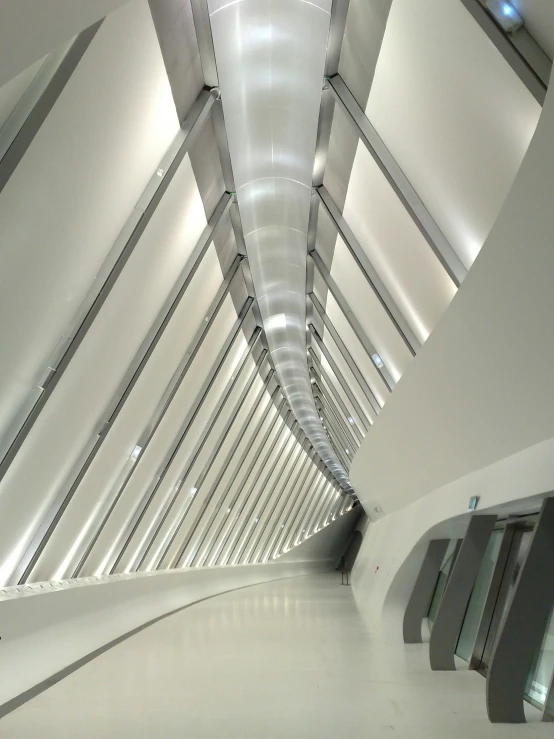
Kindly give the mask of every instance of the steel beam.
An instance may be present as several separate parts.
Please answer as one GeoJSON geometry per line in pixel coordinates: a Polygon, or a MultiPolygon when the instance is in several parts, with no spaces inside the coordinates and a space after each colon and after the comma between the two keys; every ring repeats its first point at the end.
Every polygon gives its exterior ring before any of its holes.
{"type": "Polygon", "coordinates": [[[396,383],[385,366],[379,367],[374,358],[380,356],[375,347],[368,337],[329,271],[317,251],[313,251],[310,255],[315,266],[342,312],[360,343],[364,349],[368,357],[381,376],[388,388],[392,390],[396,383]]]}
{"type": "MultiPolygon", "coordinates": [[[[247,316],[251,306],[251,301],[247,300],[237,319],[201,389],[198,397],[184,420],[181,431],[176,440],[173,440],[167,452],[158,477],[152,481],[142,500],[138,502],[125,533],[118,538],[124,540],[122,547],[132,531],[145,506],[149,504],[151,494],[158,486],[166,472],[171,461],[178,450],[209,388],[213,383],[222,365],[228,356],[247,316]]],[[[209,333],[210,328],[223,304],[230,286],[230,281],[225,287],[224,293],[216,295],[217,306],[213,311],[209,321],[201,328],[192,344],[192,351],[188,352],[182,365],[174,375],[151,424],[148,429],[148,434],[143,443],[142,455],[152,440],[195,358],[202,342],[209,333]]],[[[99,521],[88,544],[83,543],[84,551],[72,577],[78,577],[112,513],[119,501],[133,473],[132,469],[113,498],[107,501],[99,517],[99,521]]],[[[119,559],[120,552],[115,547],[106,568],[109,573],[119,559]]]]}
{"type": "Polygon", "coordinates": [[[84,339],[89,329],[106,301],[168,188],[180,165],[204,123],[214,102],[214,96],[204,90],[195,103],[178,137],[179,147],[168,166],[164,157],[164,168],[161,175],[156,174],[138,203],[129,220],[122,230],[95,284],[101,284],[100,289],[92,296],[87,296],[79,313],[79,326],[67,333],[70,337],[52,359],[40,383],[41,392],[14,437],[0,464],[0,480],[4,477],[9,467],[34,425],[84,339]]]}
{"type": "Polygon", "coordinates": [[[416,354],[421,345],[419,341],[390,294],[368,257],[325,187],[321,185],[316,191],[325,209],[351,255],[364,276],[373,293],[395,327],[400,337],[412,355],[416,354]]]}
{"type": "MultiPolygon", "coordinates": [[[[99,452],[142,374],[203,260],[221,223],[222,217],[228,210],[230,202],[230,195],[222,198],[175,284],[133,360],[104,414],[101,434],[95,433],[74,467],[74,474],[69,475],[69,481],[62,487],[45,516],[11,577],[10,582],[23,583],[27,581],[58,524],[99,452]]],[[[237,257],[218,292],[208,314],[213,320],[228,291],[229,286],[237,271],[241,258],[237,257]]],[[[189,361],[186,372],[200,348],[207,333],[207,326],[203,325],[191,344],[191,348],[187,354],[189,361]]]]}
{"type": "MultiPolygon", "coordinates": [[[[382,407],[359,368],[327,313],[315,294],[311,292],[308,297],[321,319],[325,328],[331,336],[344,360],[369,401],[376,404],[378,409],[382,407]]],[[[380,376],[390,392],[391,388],[385,376],[388,373],[384,367],[380,370],[385,370],[385,374],[381,371],[380,376]]]]}
{"type": "MultiPolygon", "coordinates": [[[[359,416],[367,431],[371,423],[365,412],[356,399],[349,385],[346,381],[343,375],[331,354],[312,322],[309,326],[309,329],[316,342],[316,344],[328,363],[331,369],[356,412],[359,416]],[[369,424],[366,427],[365,420],[369,424]]],[[[371,393],[371,397],[368,399],[374,412],[378,415],[381,409],[375,397],[371,393]]]]}
{"type": "MultiPolygon", "coordinates": [[[[198,561],[202,563],[208,562],[208,566],[214,566],[222,556],[226,546],[247,505],[258,478],[263,472],[266,463],[273,449],[274,437],[279,435],[279,427],[283,425],[283,420],[279,412],[285,405],[285,399],[281,400],[277,409],[274,404],[276,396],[271,399],[268,409],[264,414],[263,423],[268,419],[271,409],[276,412],[260,442],[256,453],[252,455],[247,471],[228,505],[231,511],[228,517],[221,520],[216,531],[212,536],[208,552],[198,561]],[[252,477],[253,470],[260,460],[262,453],[264,457],[256,476],[252,477]],[[266,452],[266,447],[271,438],[269,446],[266,452]]],[[[260,431],[254,431],[252,437],[252,444],[254,444],[260,431]]],[[[241,469],[243,463],[239,463],[237,469],[241,469]]]]}
{"type": "MultiPolygon", "coordinates": [[[[225,470],[233,466],[235,472],[220,493],[216,504],[210,514],[204,512],[206,520],[202,521],[202,532],[195,546],[195,553],[189,557],[188,566],[195,567],[202,567],[208,558],[213,544],[217,543],[217,539],[226,522],[225,518],[216,523],[223,509],[227,508],[227,515],[231,515],[241,490],[246,483],[251,472],[257,460],[257,454],[254,455],[244,474],[243,469],[252,450],[252,444],[256,442],[270,413],[275,409],[275,402],[282,391],[277,384],[268,399],[263,393],[255,408],[263,408],[261,416],[255,425],[249,423],[245,425],[237,438],[237,451],[244,438],[247,442],[237,461],[233,453],[225,466],[225,470]],[[239,490],[238,494],[232,492],[240,476],[239,490]],[[211,529],[215,524],[215,532],[210,534],[211,529]],[[265,408],[262,407],[265,400],[266,402],[265,408]]],[[[267,439],[269,430],[261,441],[263,445],[267,439]]]]}
{"type": "MultiPolygon", "coordinates": [[[[230,449],[218,474],[203,500],[191,526],[180,547],[176,556],[174,556],[170,567],[186,567],[190,565],[198,552],[199,546],[193,540],[199,529],[210,502],[213,500],[219,485],[225,474],[239,446],[245,432],[254,418],[256,411],[266,394],[268,385],[275,373],[271,369],[263,380],[262,386],[251,406],[246,419],[242,425],[242,431],[236,435],[230,449]],[[192,543],[192,548],[187,555],[187,550],[192,543]]],[[[214,454],[209,466],[213,463],[235,420],[236,416],[231,421],[214,454]]],[[[197,487],[199,492],[209,470],[207,466],[206,473],[199,481],[197,487]]],[[[199,537],[203,537],[203,529],[199,533],[199,537]]]]}
{"type": "Polygon", "coordinates": [[[354,126],[362,142],[404,206],[454,284],[459,287],[467,274],[467,270],[394,158],[340,76],[336,75],[329,79],[330,88],[336,100],[341,106],[354,126]]]}
{"type": "MultiPolygon", "coordinates": [[[[188,477],[205,445],[207,440],[217,424],[225,406],[238,383],[249,360],[259,343],[261,333],[258,328],[252,336],[233,373],[218,401],[191,453],[184,468],[179,475],[180,482],[176,487],[175,492],[162,508],[158,516],[158,521],[153,525],[150,539],[142,545],[135,558],[138,563],[136,567],[132,566],[130,571],[140,570],[148,555],[165,522],[169,516],[178,498],[182,485],[188,477]]],[[[201,395],[201,405],[205,400],[213,386],[213,381],[201,395]]],[[[263,361],[263,351],[255,365],[256,372],[263,361]]]]}
{"type": "MultiPolygon", "coordinates": [[[[309,348],[309,356],[318,373],[325,381],[337,404],[345,418],[353,417],[351,412],[348,411],[348,409],[326,373],[313,349],[309,348]]],[[[359,437],[360,444],[366,434],[359,432],[360,438],[359,437]]],[[[357,421],[352,427],[358,432],[357,421]]]]}
{"type": "Polygon", "coordinates": [[[500,26],[479,0],[460,0],[464,6],[525,86],[540,105],[544,105],[552,63],[525,28],[520,29],[513,34],[507,34],[500,26]]]}
{"type": "Polygon", "coordinates": [[[348,442],[356,451],[362,443],[354,433],[353,424],[345,423],[340,412],[334,403],[332,399],[327,396],[316,378],[314,373],[314,386],[315,394],[326,411],[329,410],[336,421],[344,436],[348,441],[348,442]]]}

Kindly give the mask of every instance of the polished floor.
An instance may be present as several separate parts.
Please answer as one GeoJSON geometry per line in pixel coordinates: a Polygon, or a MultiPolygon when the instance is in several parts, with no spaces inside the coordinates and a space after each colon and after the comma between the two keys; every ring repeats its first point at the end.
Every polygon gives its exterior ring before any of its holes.
{"type": "Polygon", "coordinates": [[[349,588],[340,586],[340,576],[334,573],[279,581],[248,588],[213,598],[162,621],[108,651],[0,721],[1,739],[159,739],[196,738],[279,739],[338,739],[356,737],[394,737],[398,739],[478,739],[552,736],[552,725],[533,723],[522,726],[491,726],[486,719],[484,704],[484,680],[473,672],[433,673],[429,670],[425,646],[395,647],[370,641],[349,588]]]}

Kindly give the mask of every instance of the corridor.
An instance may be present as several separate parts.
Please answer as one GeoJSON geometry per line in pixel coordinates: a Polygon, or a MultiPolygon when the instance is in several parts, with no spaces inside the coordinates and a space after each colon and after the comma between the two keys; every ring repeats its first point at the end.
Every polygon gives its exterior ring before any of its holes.
{"type": "Polygon", "coordinates": [[[529,723],[527,727],[490,725],[485,715],[484,680],[475,673],[431,673],[425,646],[382,645],[371,640],[358,612],[350,588],[341,587],[338,573],[283,580],[251,587],[206,600],[160,622],[111,649],[0,721],[0,738],[5,739],[156,739],[236,737],[242,739],[336,739],[344,737],[395,737],[399,739],[477,739],[527,737],[551,736],[549,724],[529,723]]]}

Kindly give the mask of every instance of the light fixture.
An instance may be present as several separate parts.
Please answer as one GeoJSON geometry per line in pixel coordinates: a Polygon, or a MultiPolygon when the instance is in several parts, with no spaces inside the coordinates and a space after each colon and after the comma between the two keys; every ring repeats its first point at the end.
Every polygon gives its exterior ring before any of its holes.
{"type": "Polygon", "coordinates": [[[348,449],[345,449],[346,454],[349,455],[350,453],[348,449]]]}
{"type": "Polygon", "coordinates": [[[284,313],[279,313],[271,316],[266,320],[264,325],[266,332],[270,332],[278,329],[282,329],[286,328],[286,317],[284,313]]]}
{"type": "Polygon", "coordinates": [[[163,176],[164,172],[165,171],[161,168],[160,167],[157,171],[157,175],[161,177],[163,176]]]}
{"type": "Polygon", "coordinates": [[[192,487],[190,492],[192,497],[197,493],[197,489],[196,487],[192,487]]]}
{"type": "Polygon", "coordinates": [[[349,418],[348,416],[348,420],[351,425],[354,425],[355,424],[355,420],[354,418],[350,416],[349,418]]]}
{"type": "Polygon", "coordinates": [[[228,508],[227,510],[227,514],[229,514],[231,512],[231,508],[228,508]]]}
{"type": "Polygon", "coordinates": [[[506,33],[513,33],[523,26],[523,19],[512,5],[504,0],[487,0],[486,7],[498,23],[506,33]]]}
{"type": "Polygon", "coordinates": [[[131,459],[134,460],[138,459],[139,456],[142,450],[142,447],[137,445],[138,446],[135,446],[131,454],[131,459]]]}
{"type": "Polygon", "coordinates": [[[385,365],[380,355],[376,353],[372,354],[372,359],[374,363],[377,368],[381,368],[385,365]]]}

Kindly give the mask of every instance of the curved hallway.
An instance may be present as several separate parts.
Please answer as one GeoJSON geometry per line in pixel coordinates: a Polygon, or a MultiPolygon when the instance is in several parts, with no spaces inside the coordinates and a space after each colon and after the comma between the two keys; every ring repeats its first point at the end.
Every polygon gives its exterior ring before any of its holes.
{"type": "MultiPolygon", "coordinates": [[[[475,672],[433,673],[428,668],[427,645],[385,645],[372,640],[357,609],[350,588],[341,587],[338,573],[288,579],[251,587],[208,599],[160,622],[111,649],[0,721],[1,739],[20,739],[39,736],[43,739],[151,739],[238,737],[246,739],[334,739],[353,736],[395,737],[404,739],[521,737],[521,726],[490,725],[486,717],[483,679],[475,672]]],[[[528,723],[525,737],[548,736],[551,730],[548,724],[528,723]]]]}

